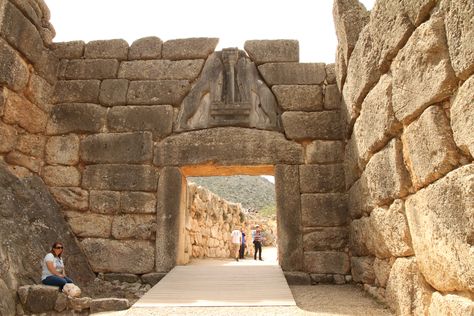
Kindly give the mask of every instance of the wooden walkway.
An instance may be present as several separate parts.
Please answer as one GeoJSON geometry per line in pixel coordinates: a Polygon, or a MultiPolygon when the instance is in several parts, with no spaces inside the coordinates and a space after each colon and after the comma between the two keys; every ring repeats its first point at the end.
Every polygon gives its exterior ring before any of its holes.
{"type": "MultiPolygon", "coordinates": [[[[217,260],[208,259],[195,261],[187,266],[178,266],[173,269],[156,285],[132,306],[131,311],[143,308],[149,309],[155,307],[185,306],[189,307],[198,306],[295,306],[296,304],[281,269],[274,260],[273,256],[267,256],[266,261],[256,261],[252,258],[236,261],[231,259],[217,260]]],[[[268,255],[271,249],[266,248],[268,255]]]]}

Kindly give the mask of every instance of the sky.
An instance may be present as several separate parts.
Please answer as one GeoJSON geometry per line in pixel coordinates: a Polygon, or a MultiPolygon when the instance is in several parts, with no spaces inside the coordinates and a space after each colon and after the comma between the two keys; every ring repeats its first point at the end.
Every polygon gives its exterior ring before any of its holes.
{"type": "MultiPolygon", "coordinates": [[[[200,0],[66,0],[45,0],[51,12],[51,21],[56,31],[54,42],[81,40],[87,41],[103,39],[124,39],[130,44],[137,39],[149,36],[157,36],[164,41],[172,39],[196,37],[219,37],[218,50],[229,47],[236,47],[243,49],[245,40],[280,39],[295,39],[299,41],[300,51],[300,62],[321,62],[330,63],[334,62],[337,42],[332,17],[332,0],[240,0],[234,1],[200,0]]],[[[361,0],[367,9],[371,9],[376,0],[361,0]]]]}

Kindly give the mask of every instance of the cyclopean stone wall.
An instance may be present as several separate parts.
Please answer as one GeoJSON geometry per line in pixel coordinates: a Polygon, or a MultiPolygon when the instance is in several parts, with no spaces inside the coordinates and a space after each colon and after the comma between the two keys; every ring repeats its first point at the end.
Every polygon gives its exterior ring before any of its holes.
{"type": "Polygon", "coordinates": [[[351,270],[354,281],[362,283],[367,290],[384,300],[400,315],[472,314],[474,310],[474,263],[473,259],[474,209],[474,106],[474,48],[474,3],[470,1],[440,0],[422,1],[378,0],[370,13],[356,0],[334,0],[334,16],[339,43],[337,54],[337,80],[343,96],[344,128],[347,141],[345,163],[346,184],[350,218],[350,240],[351,270]]]}

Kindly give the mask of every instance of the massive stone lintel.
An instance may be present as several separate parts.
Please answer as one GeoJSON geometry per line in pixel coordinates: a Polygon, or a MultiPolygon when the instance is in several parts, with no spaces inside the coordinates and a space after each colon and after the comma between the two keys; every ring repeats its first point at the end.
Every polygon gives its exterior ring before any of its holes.
{"type": "Polygon", "coordinates": [[[235,48],[229,48],[222,51],[213,53],[206,62],[200,78],[189,94],[184,100],[181,107],[175,128],[178,132],[212,127],[231,126],[251,127],[268,130],[281,130],[280,113],[275,97],[259,76],[256,66],[243,52],[235,48]]]}

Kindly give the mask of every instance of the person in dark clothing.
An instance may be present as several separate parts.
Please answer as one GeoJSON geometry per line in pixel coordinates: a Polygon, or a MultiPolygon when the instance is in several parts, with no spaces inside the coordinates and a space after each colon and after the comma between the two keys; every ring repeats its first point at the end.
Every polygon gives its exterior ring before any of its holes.
{"type": "Polygon", "coordinates": [[[258,251],[258,256],[260,261],[263,261],[262,256],[262,243],[263,239],[264,239],[259,225],[256,225],[256,230],[253,238],[255,239],[253,241],[255,249],[254,256],[254,260],[257,260],[257,253],[258,251]]]}
{"type": "Polygon", "coordinates": [[[246,243],[245,236],[246,236],[245,232],[243,228],[241,228],[241,234],[242,238],[241,239],[241,243],[239,253],[239,259],[244,259],[246,243]]]}

